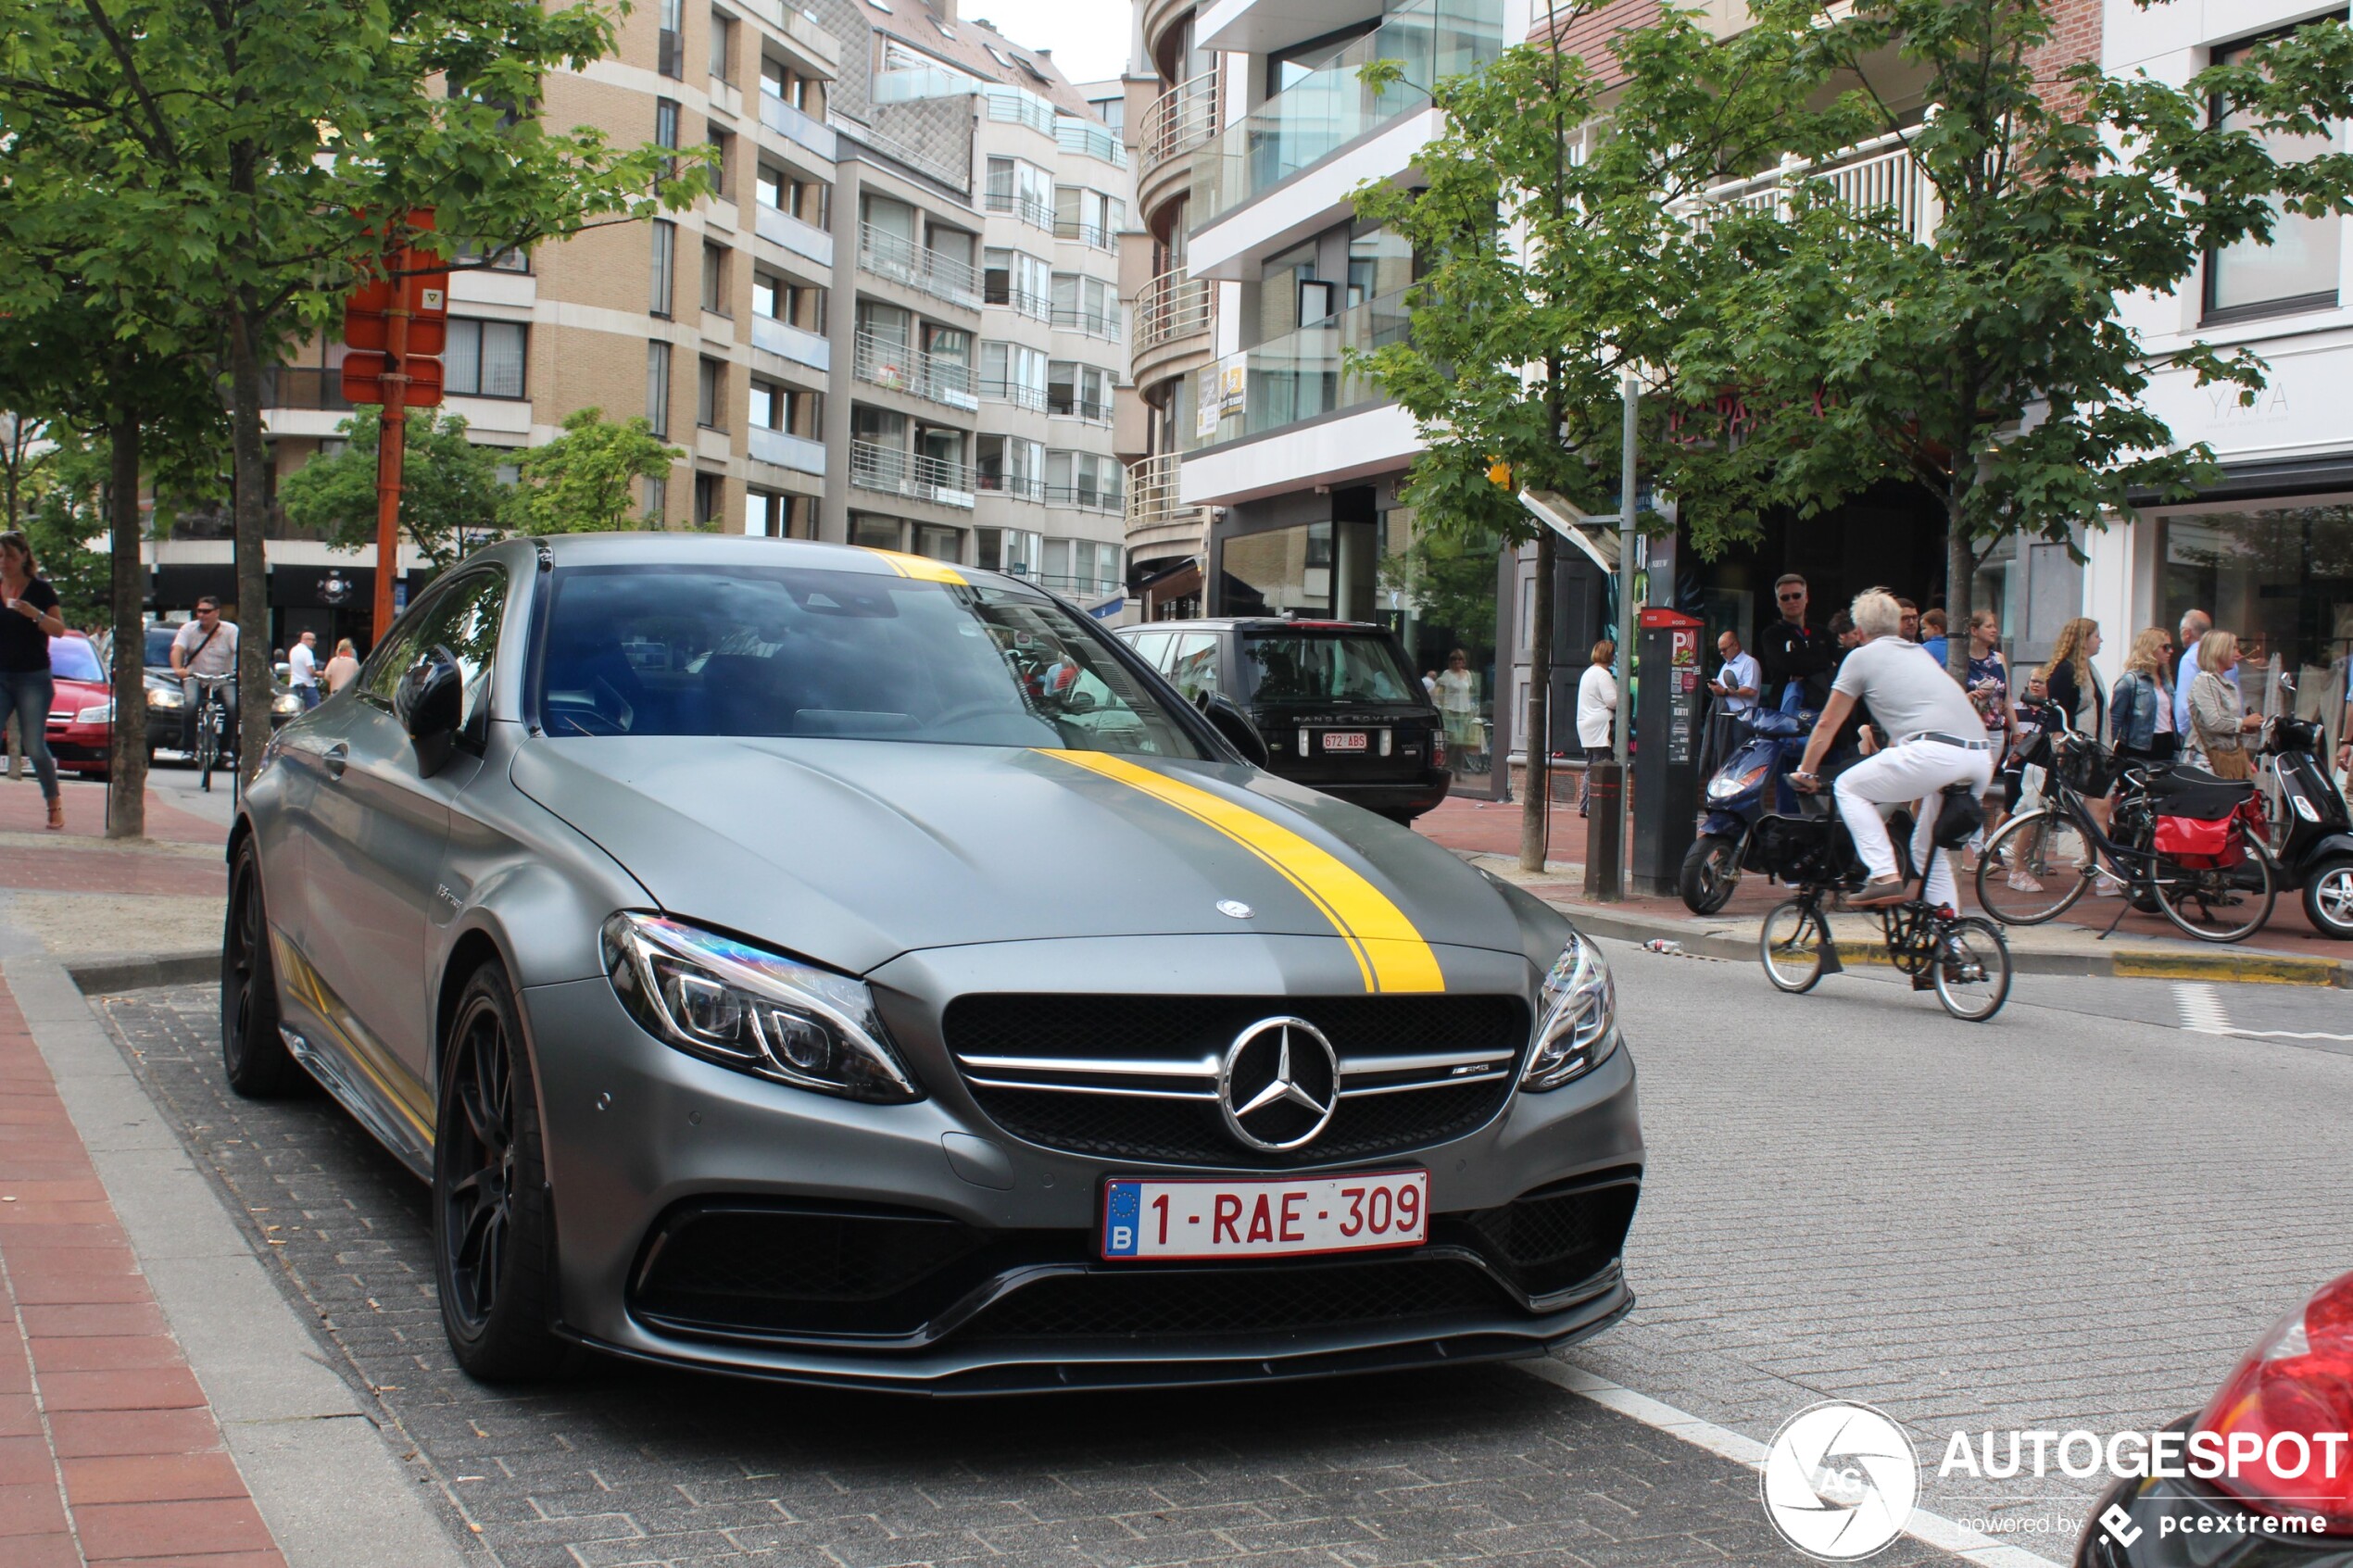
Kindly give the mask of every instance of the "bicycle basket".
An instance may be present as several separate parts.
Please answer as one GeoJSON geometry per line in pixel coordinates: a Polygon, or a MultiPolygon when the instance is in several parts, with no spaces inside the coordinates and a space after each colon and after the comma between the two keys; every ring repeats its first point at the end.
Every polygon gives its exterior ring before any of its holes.
{"type": "Polygon", "coordinates": [[[2073,735],[2063,738],[2057,746],[2057,771],[2062,780],[2078,793],[2095,797],[2104,796],[2114,786],[2117,771],[2116,759],[2107,747],[2088,736],[2073,735]]]}
{"type": "Polygon", "coordinates": [[[1752,834],[1749,866],[1781,881],[1793,883],[1829,874],[1833,822],[1829,817],[1806,818],[1768,814],[1760,817],[1752,834]]]}

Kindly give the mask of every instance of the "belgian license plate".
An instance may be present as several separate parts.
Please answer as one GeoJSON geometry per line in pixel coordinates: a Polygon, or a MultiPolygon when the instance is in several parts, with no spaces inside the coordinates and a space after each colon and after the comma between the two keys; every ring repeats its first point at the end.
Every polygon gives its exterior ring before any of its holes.
{"type": "Polygon", "coordinates": [[[1419,1247],[1428,1236],[1428,1172],[1416,1170],[1300,1179],[1113,1178],[1105,1182],[1100,1248],[1104,1259],[1189,1259],[1309,1255],[1419,1247]]]}
{"type": "Polygon", "coordinates": [[[1367,734],[1363,732],[1327,732],[1322,738],[1323,749],[1328,752],[1365,752],[1367,748],[1367,734]]]}

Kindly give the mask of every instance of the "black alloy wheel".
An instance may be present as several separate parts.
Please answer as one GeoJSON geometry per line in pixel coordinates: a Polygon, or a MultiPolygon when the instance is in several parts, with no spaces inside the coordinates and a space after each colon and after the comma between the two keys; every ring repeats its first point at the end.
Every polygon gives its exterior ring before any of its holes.
{"type": "Polygon", "coordinates": [[[250,834],[240,845],[232,869],[231,890],[222,942],[220,997],[224,1074],[233,1091],[246,1098],[265,1098],[283,1094],[299,1081],[296,1066],[279,1031],[280,1016],[258,847],[250,834]]]}
{"type": "Polygon", "coordinates": [[[501,966],[485,963],[468,982],[445,1042],[435,1142],[433,1213],[438,1284],[444,1327],[458,1362],[468,1374],[489,1381],[546,1376],[560,1364],[567,1348],[551,1330],[555,1287],[552,1215],[544,1170],[535,1098],[511,987],[501,966]]]}

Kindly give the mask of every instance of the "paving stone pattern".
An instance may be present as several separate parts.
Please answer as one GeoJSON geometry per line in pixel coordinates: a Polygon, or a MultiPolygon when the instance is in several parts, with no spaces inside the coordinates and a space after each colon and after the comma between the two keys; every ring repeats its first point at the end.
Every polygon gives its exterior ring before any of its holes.
{"type": "MultiPolygon", "coordinates": [[[[1232,1391],[946,1403],[814,1391],[598,1361],[572,1380],[535,1390],[484,1388],[449,1364],[433,1299],[424,1193],[323,1096],[256,1107],[228,1095],[218,1069],[213,993],[195,988],[109,998],[104,1010],[151,1094],[250,1221],[290,1289],[315,1312],[322,1348],[374,1398],[389,1436],[417,1448],[447,1495],[453,1529],[497,1563],[525,1568],[713,1562],[842,1568],[978,1562],[1040,1568],[1133,1568],[1181,1562],[1329,1568],[1497,1562],[1615,1568],[1797,1562],[1764,1523],[1751,1473],[1504,1367],[1232,1391]]],[[[1890,1568],[1955,1561],[1905,1540],[1873,1562],[1890,1568]]]]}

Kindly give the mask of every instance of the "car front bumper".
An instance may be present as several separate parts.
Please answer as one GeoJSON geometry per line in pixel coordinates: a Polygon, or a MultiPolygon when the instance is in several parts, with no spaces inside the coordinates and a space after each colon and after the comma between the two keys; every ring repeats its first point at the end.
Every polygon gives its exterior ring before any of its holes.
{"type": "MultiPolygon", "coordinates": [[[[1582,1079],[1543,1095],[1509,1095],[1491,1120],[1464,1135],[1369,1159],[1281,1170],[1224,1168],[1236,1179],[1416,1168],[1429,1172],[1429,1243],[1412,1251],[1197,1263],[1103,1262],[1094,1252],[1103,1178],[1210,1167],[1081,1155],[1013,1138],[978,1108],[939,1042],[906,1022],[908,998],[1029,988],[1010,975],[1085,974],[1110,991],[1148,972],[1173,995],[1211,977],[1227,993],[1264,997],[1271,1011],[1331,960],[1322,939],[1187,937],[1007,945],[907,955],[872,976],[928,1098],[904,1106],[862,1105],[771,1083],[673,1051],[638,1030],[601,977],[524,991],[558,1221],[563,1331],[610,1353],[774,1377],[940,1394],[1252,1381],[1524,1355],[1599,1332],[1632,1304],[1618,1261],[1642,1165],[1633,1066],[1621,1047],[1582,1079]]],[[[1523,958],[1479,954],[1493,976],[1526,976],[1523,958]]]]}

